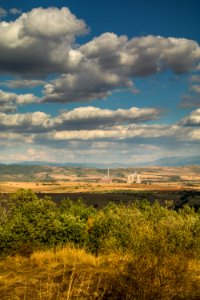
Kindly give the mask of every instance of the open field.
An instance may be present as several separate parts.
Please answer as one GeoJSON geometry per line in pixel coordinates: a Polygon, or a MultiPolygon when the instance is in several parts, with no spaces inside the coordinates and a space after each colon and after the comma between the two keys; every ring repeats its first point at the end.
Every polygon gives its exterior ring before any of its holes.
{"type": "Polygon", "coordinates": [[[31,189],[41,198],[48,196],[52,198],[57,203],[64,199],[69,198],[74,201],[80,198],[88,205],[90,205],[99,208],[105,207],[110,202],[118,204],[120,203],[129,204],[137,200],[143,200],[145,199],[152,203],[157,200],[161,205],[165,205],[166,201],[172,200],[176,208],[182,207],[185,203],[198,209],[200,206],[200,191],[194,188],[186,189],[176,186],[147,185],[139,184],[135,184],[131,185],[127,184],[116,184],[118,183],[110,184],[84,183],[71,182],[65,183],[60,182],[58,183],[44,183],[12,182],[1,183],[0,188],[1,193],[4,197],[22,188],[25,189],[31,189]]]}
{"type": "Polygon", "coordinates": [[[179,206],[185,203],[196,207],[200,206],[200,166],[176,167],[154,167],[131,169],[110,169],[110,176],[114,182],[105,183],[101,180],[106,177],[107,170],[103,169],[70,168],[65,167],[33,166],[0,166],[0,193],[4,194],[8,193],[12,193],[20,189],[30,189],[42,197],[46,195],[51,196],[54,201],[59,202],[64,198],[68,198],[75,200],[81,197],[85,203],[98,207],[102,207],[111,202],[118,203],[122,202],[128,204],[137,199],[138,200],[146,199],[151,202],[158,200],[162,205],[167,200],[173,200],[175,204],[179,206]],[[141,175],[142,180],[142,184],[130,184],[126,183],[128,175],[136,171],[141,175]]]}
{"type": "Polygon", "coordinates": [[[200,189],[200,186],[191,186],[180,184],[174,184],[171,182],[163,184],[159,183],[149,185],[143,184],[111,183],[105,183],[83,182],[79,181],[73,182],[64,182],[60,181],[56,182],[18,182],[13,181],[9,182],[0,182],[0,191],[4,193],[10,193],[22,188],[27,189],[31,189],[35,192],[40,193],[101,193],[123,191],[156,191],[154,190],[161,191],[178,191],[184,189],[200,189]]]}
{"type": "MultiPolygon", "coordinates": [[[[55,183],[74,182],[88,182],[101,183],[101,180],[108,174],[106,169],[89,168],[67,167],[45,166],[33,166],[11,165],[0,165],[0,182],[17,182],[50,183],[57,182],[55,183]]],[[[110,176],[115,183],[127,183],[127,176],[137,171],[141,176],[142,182],[148,184],[165,185],[163,186],[173,185],[178,187],[188,185],[188,184],[196,187],[200,186],[200,166],[188,166],[184,167],[163,167],[129,168],[120,168],[110,169],[110,176]]]]}
{"type": "Polygon", "coordinates": [[[30,188],[34,191],[43,193],[52,192],[50,193],[77,192],[107,192],[119,190],[176,190],[192,188],[193,189],[200,189],[200,166],[174,167],[157,167],[118,169],[120,168],[110,169],[110,177],[113,182],[107,183],[102,181],[107,175],[107,169],[83,168],[62,167],[42,166],[0,166],[0,188],[2,192],[12,192],[20,188],[30,188]],[[127,176],[137,171],[141,176],[142,184],[127,184],[127,176]]]}

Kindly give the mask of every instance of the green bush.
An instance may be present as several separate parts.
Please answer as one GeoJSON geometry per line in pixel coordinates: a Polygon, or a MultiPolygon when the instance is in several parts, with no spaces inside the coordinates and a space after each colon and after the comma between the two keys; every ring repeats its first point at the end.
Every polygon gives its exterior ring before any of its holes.
{"type": "Polygon", "coordinates": [[[72,243],[78,247],[83,247],[97,256],[102,253],[104,255],[99,257],[110,257],[119,255],[121,259],[114,272],[104,272],[102,279],[97,282],[94,287],[103,285],[106,289],[102,291],[101,299],[167,299],[199,299],[198,287],[199,283],[195,282],[191,267],[191,261],[197,270],[200,255],[200,214],[190,207],[186,206],[176,211],[172,209],[173,205],[169,201],[165,207],[156,202],[152,205],[146,201],[137,201],[130,206],[110,204],[103,209],[98,211],[91,207],[86,206],[81,199],[73,202],[69,199],[65,199],[57,206],[50,198],[40,199],[30,190],[20,190],[6,199],[0,199],[0,253],[2,257],[7,255],[18,254],[29,256],[34,250],[52,248],[72,243]]]}
{"type": "Polygon", "coordinates": [[[2,199],[0,203],[0,251],[1,255],[5,255],[20,252],[20,249],[28,249],[27,252],[37,249],[52,247],[69,243],[75,244],[82,247],[86,247],[88,251],[96,254],[117,251],[124,253],[132,253],[132,255],[140,255],[149,251],[154,255],[159,256],[163,256],[167,254],[178,254],[183,253],[184,256],[195,257],[199,256],[200,242],[200,214],[195,212],[192,208],[186,206],[182,209],[175,211],[170,208],[161,206],[156,202],[152,205],[146,201],[137,201],[130,206],[109,204],[102,210],[98,211],[91,207],[86,206],[81,199],[73,202],[69,199],[64,199],[60,205],[56,205],[50,198],[40,199],[30,190],[21,190],[12,194],[7,201],[2,199]]]}

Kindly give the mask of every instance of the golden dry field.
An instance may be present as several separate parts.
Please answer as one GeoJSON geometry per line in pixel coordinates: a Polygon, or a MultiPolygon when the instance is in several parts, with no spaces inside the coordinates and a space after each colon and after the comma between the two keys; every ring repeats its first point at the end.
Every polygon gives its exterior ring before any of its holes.
{"type": "Polygon", "coordinates": [[[0,182],[0,192],[5,193],[9,193],[17,191],[19,189],[30,189],[37,193],[104,193],[114,191],[112,192],[117,192],[118,190],[123,191],[129,190],[130,191],[150,191],[154,190],[161,191],[172,191],[172,190],[176,191],[184,189],[200,189],[200,185],[194,187],[181,184],[175,184],[171,182],[164,184],[165,183],[160,183],[148,185],[144,184],[138,184],[116,183],[100,183],[76,182],[70,181],[72,182],[64,182],[61,181],[53,183],[46,182],[42,183],[30,182],[0,182]]]}
{"type": "Polygon", "coordinates": [[[53,167],[43,166],[45,167],[19,167],[14,170],[10,165],[10,168],[5,169],[1,169],[0,178],[0,192],[5,193],[13,192],[21,188],[27,189],[31,189],[35,192],[48,193],[95,193],[108,192],[120,190],[138,191],[142,190],[146,191],[156,190],[163,191],[172,190],[191,189],[200,190],[200,166],[176,167],[157,167],[121,169],[110,169],[110,177],[113,181],[107,183],[102,180],[107,176],[107,169],[81,168],[53,167]],[[141,184],[128,184],[127,181],[128,175],[132,174],[136,171],[141,177],[141,184]]]}

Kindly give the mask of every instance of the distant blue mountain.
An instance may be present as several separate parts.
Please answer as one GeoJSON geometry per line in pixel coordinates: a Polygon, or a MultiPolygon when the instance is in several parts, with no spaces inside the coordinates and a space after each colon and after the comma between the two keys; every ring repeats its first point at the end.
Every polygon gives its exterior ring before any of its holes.
{"type": "MultiPolygon", "coordinates": [[[[185,157],[181,157],[175,156],[177,157],[168,157],[159,159],[152,162],[153,164],[153,166],[178,166],[195,165],[200,165],[200,156],[185,157]]],[[[149,164],[148,162],[148,165],[151,165],[151,163],[149,164]]]]}
{"type": "MultiPolygon", "coordinates": [[[[84,162],[80,163],[70,163],[72,162],[61,163],[34,161],[29,161],[17,163],[8,164],[6,165],[36,166],[51,166],[66,167],[87,168],[103,168],[101,169],[110,168],[123,168],[138,167],[159,166],[179,166],[196,165],[200,165],[200,156],[196,156],[182,157],[177,156],[173,157],[168,157],[160,158],[160,159],[149,162],[131,163],[107,163],[109,164],[103,163],[88,163],[84,162]]],[[[7,164],[0,163],[0,165],[5,165],[7,164]]]]}

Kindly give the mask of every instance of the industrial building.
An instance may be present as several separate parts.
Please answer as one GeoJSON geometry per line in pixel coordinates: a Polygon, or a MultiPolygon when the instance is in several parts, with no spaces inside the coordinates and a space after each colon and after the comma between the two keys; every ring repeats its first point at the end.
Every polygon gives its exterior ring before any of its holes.
{"type": "Polygon", "coordinates": [[[127,179],[127,183],[131,184],[134,183],[140,184],[141,182],[141,175],[136,172],[133,174],[129,175],[127,179]]]}

